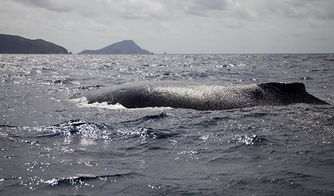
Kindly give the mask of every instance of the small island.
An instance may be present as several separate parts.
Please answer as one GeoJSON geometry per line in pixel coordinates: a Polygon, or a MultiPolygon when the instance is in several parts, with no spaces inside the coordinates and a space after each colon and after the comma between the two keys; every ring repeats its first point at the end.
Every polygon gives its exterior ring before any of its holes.
{"type": "Polygon", "coordinates": [[[147,50],[143,49],[139,46],[132,40],[124,40],[110,45],[101,49],[95,50],[85,50],[79,53],[80,54],[153,54],[153,53],[147,50]]]}
{"type": "Polygon", "coordinates": [[[18,36],[14,35],[12,35],[0,34],[0,53],[5,54],[68,54],[68,52],[65,48],[50,42],[40,39],[33,40],[18,36]]]}

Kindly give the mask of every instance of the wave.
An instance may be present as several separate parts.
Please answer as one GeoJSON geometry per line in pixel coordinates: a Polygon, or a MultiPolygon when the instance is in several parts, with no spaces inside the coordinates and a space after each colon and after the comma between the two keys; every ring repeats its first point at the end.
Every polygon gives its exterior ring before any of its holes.
{"type": "Polygon", "coordinates": [[[227,142],[230,143],[239,143],[247,145],[253,145],[262,143],[268,140],[263,137],[258,136],[254,134],[251,135],[235,135],[232,139],[227,142]]]}
{"type": "Polygon", "coordinates": [[[14,128],[18,126],[11,125],[1,124],[0,123],[0,127],[10,128],[14,128]]]}
{"type": "Polygon", "coordinates": [[[34,129],[38,131],[39,132],[43,132],[43,134],[35,136],[40,138],[43,137],[47,137],[66,136],[70,136],[78,134],[79,135],[86,139],[108,139],[109,137],[109,133],[107,132],[108,128],[107,125],[98,123],[88,123],[84,121],[78,120],[70,120],[70,121],[63,123],[45,127],[38,127],[34,129]]]}
{"type": "Polygon", "coordinates": [[[52,186],[61,185],[74,185],[83,184],[88,181],[98,180],[102,180],[105,181],[110,178],[120,178],[128,176],[133,176],[140,175],[136,173],[131,171],[123,171],[125,172],[120,172],[112,174],[101,175],[85,174],[79,174],[75,176],[71,176],[65,177],[55,178],[47,180],[41,181],[52,186]]]}
{"type": "Polygon", "coordinates": [[[78,87],[78,89],[87,90],[96,89],[104,87],[104,85],[96,84],[98,85],[90,85],[78,87]]]}
{"type": "Polygon", "coordinates": [[[139,123],[147,121],[152,120],[162,119],[168,117],[168,115],[166,113],[162,112],[162,113],[154,115],[147,115],[143,117],[137,119],[126,121],[121,122],[124,124],[136,122],[139,123]]]}
{"type": "Polygon", "coordinates": [[[164,139],[172,137],[177,135],[179,134],[170,130],[162,129],[144,128],[136,128],[134,129],[121,129],[117,130],[117,134],[123,136],[124,136],[127,138],[134,138],[138,137],[148,139],[148,138],[155,139],[164,139]]]}
{"type": "Polygon", "coordinates": [[[133,122],[140,123],[154,119],[165,118],[166,114],[162,113],[158,115],[146,116],[132,121],[128,121],[122,122],[117,124],[109,125],[102,123],[90,123],[80,120],[72,120],[63,123],[45,127],[37,127],[33,129],[39,133],[35,138],[41,138],[64,137],[69,137],[78,136],[84,139],[90,139],[97,140],[99,139],[108,140],[112,139],[116,137],[135,138],[158,139],[165,139],[174,136],[178,134],[170,130],[164,129],[159,129],[147,127],[134,127],[132,123],[130,126],[131,127],[123,126],[133,122]]]}

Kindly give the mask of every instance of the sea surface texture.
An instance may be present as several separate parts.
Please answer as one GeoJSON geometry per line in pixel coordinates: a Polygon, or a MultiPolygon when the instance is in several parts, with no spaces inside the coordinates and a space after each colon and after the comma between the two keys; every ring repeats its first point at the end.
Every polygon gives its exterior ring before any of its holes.
{"type": "Polygon", "coordinates": [[[193,195],[334,195],[334,54],[283,54],[275,55],[265,54],[261,55],[85,55],[0,55],[0,195],[193,195]],[[127,109],[118,104],[114,105],[99,103],[88,104],[83,96],[101,89],[125,83],[144,81],[154,82],[163,81],[228,84],[228,85],[273,82],[303,82],[308,92],[332,105],[321,105],[296,104],[284,106],[262,106],[216,111],[199,111],[191,109],[155,108],[127,109]]]}

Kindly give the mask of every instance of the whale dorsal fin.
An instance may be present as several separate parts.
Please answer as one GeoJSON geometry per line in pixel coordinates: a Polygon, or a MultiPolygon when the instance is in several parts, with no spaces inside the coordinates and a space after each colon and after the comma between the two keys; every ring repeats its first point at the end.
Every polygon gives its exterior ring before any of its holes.
{"type": "Polygon", "coordinates": [[[293,93],[299,92],[298,93],[304,92],[306,91],[305,86],[303,83],[297,83],[299,82],[291,83],[283,83],[269,82],[271,83],[267,83],[259,84],[260,87],[265,88],[272,88],[282,92],[293,93]]]}
{"type": "Polygon", "coordinates": [[[273,83],[267,83],[259,84],[258,86],[267,92],[268,98],[270,94],[271,95],[281,100],[282,104],[300,103],[321,104],[329,104],[315,97],[307,92],[303,83],[297,83],[299,82],[291,83],[277,83],[271,82],[273,83]]]}

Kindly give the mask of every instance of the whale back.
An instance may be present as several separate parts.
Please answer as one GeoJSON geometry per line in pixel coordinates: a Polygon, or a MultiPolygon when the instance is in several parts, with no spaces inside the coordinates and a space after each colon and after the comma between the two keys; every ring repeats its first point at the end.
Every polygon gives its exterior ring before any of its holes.
{"type": "Polygon", "coordinates": [[[328,104],[306,92],[304,83],[268,83],[230,86],[197,84],[166,82],[161,83],[140,83],[120,85],[99,93],[86,96],[89,103],[98,102],[107,102],[110,104],[114,104],[118,103],[128,108],[159,107],[188,108],[200,110],[218,110],[256,106],[261,105],[284,105],[296,103],[321,104],[328,104]]]}

